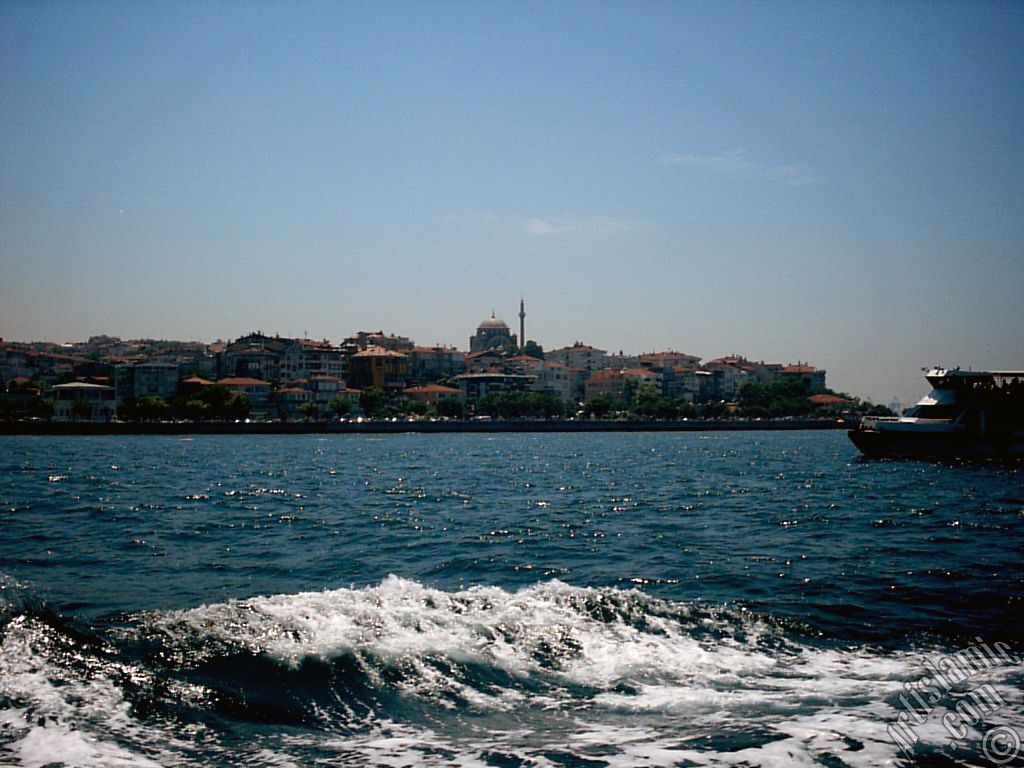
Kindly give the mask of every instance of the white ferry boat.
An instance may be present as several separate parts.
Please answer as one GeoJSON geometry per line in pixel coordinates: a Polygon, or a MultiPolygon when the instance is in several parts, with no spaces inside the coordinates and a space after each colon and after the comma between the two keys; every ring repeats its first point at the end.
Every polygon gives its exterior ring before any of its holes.
{"type": "Polygon", "coordinates": [[[966,371],[955,369],[935,368],[927,371],[926,377],[933,390],[904,415],[892,417],[864,417],[858,427],[848,432],[849,437],[864,454],[875,457],[1000,458],[1024,458],[1024,371],[966,371]]]}

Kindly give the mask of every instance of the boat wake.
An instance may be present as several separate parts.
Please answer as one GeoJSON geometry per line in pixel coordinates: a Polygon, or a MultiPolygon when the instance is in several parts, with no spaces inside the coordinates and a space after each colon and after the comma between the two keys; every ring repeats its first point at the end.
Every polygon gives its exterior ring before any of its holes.
{"type": "MultiPolygon", "coordinates": [[[[554,580],[512,592],[491,586],[449,592],[393,576],[374,586],[236,600],[179,611],[144,613],[85,628],[52,613],[15,585],[4,584],[0,632],[0,762],[28,766],[346,765],[820,765],[875,766],[901,758],[900,749],[886,730],[899,716],[904,683],[921,678],[927,648],[897,651],[832,643],[810,629],[731,607],[712,607],[656,599],[635,590],[576,587],[554,580]]],[[[975,728],[958,747],[951,747],[940,716],[956,697],[956,692],[917,730],[916,761],[968,765],[983,735],[975,728]]],[[[989,720],[1024,730],[1023,668],[1016,666],[989,669],[969,685],[990,684],[1006,704],[989,720]]]]}

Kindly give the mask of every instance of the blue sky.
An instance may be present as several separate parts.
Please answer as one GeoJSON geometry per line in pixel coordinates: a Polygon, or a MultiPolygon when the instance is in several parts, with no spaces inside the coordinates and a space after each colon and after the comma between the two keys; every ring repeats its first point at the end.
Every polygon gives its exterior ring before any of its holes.
{"type": "Polygon", "coordinates": [[[824,366],[831,386],[884,402],[921,393],[921,365],[1024,368],[1024,3],[599,3],[217,3],[0,3],[0,337],[68,341],[97,334],[214,340],[254,330],[339,339],[361,328],[384,330],[464,347],[476,324],[493,309],[511,323],[525,294],[529,335],[549,349],[579,339],[610,350],[676,349],[710,358],[727,354],[824,366]]]}

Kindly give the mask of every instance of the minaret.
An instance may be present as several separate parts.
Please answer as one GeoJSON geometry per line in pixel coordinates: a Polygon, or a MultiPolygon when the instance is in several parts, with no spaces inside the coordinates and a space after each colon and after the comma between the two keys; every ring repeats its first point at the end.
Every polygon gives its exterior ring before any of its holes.
{"type": "Polygon", "coordinates": [[[526,316],[523,297],[521,297],[519,317],[520,319],[520,351],[524,350],[526,341],[525,332],[525,316],[526,316]]]}

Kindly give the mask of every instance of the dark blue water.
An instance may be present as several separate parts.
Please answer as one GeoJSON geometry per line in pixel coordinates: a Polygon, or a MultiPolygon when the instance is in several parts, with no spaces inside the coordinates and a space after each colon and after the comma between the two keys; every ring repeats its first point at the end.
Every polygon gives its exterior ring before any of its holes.
{"type": "Polygon", "coordinates": [[[988,664],[931,702],[908,750],[887,731],[907,706],[899,695],[927,673],[925,663],[982,643],[1019,649],[1024,589],[1024,471],[1010,467],[863,461],[840,432],[752,433],[55,438],[0,438],[0,763],[19,765],[473,765],[515,766],[988,764],[1019,764],[1011,738],[1024,732],[1024,669],[1018,660],[988,664]],[[997,695],[954,742],[941,717],[984,685],[997,695]]]}

